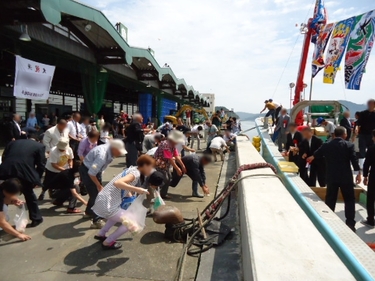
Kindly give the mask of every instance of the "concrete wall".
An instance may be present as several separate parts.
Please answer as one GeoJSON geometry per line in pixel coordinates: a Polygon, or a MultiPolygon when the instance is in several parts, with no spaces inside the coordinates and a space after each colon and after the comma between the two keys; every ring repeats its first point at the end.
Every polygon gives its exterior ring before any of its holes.
{"type": "MultiPolygon", "coordinates": [[[[238,187],[239,212],[241,228],[241,240],[244,280],[355,280],[352,275],[318,231],[278,178],[274,176],[270,168],[242,172],[241,176],[265,174],[265,176],[256,176],[240,181],[238,187]]],[[[266,162],[245,137],[238,137],[237,158],[237,165],[266,162]]]]}

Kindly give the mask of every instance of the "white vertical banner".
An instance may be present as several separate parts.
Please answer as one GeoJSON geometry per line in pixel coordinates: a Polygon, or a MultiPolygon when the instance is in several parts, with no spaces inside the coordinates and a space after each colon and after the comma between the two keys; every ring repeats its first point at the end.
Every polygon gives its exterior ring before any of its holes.
{"type": "Polygon", "coordinates": [[[40,63],[20,57],[21,56],[16,56],[16,68],[15,73],[14,92],[14,96],[20,98],[39,100],[46,100],[48,99],[52,81],[55,69],[55,66],[48,65],[40,63]]]}

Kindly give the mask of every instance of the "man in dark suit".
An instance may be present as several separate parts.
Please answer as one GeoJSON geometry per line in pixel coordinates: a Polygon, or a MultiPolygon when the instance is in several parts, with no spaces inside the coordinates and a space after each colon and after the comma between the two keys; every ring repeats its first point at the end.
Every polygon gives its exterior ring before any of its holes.
{"type": "Polygon", "coordinates": [[[315,151],[314,155],[308,158],[307,161],[311,163],[315,161],[315,159],[325,158],[327,169],[327,190],[325,202],[330,209],[334,212],[339,190],[340,189],[344,199],[345,207],[346,224],[355,232],[355,199],[353,177],[351,168],[351,164],[354,169],[354,173],[357,174],[356,181],[358,185],[361,181],[361,176],[359,164],[356,155],[353,144],[345,140],[347,135],[344,127],[338,126],[334,132],[334,138],[333,140],[322,145],[321,148],[315,151]]]}
{"type": "Polygon", "coordinates": [[[293,162],[298,166],[300,165],[299,161],[300,157],[298,153],[298,147],[302,141],[303,138],[301,132],[297,131],[297,127],[295,123],[290,123],[288,129],[287,139],[286,143],[285,148],[288,153],[289,157],[289,162],[293,162]]]}
{"type": "Polygon", "coordinates": [[[350,113],[351,112],[347,111],[343,113],[343,117],[340,122],[340,126],[344,127],[346,129],[347,133],[347,135],[346,140],[349,141],[351,137],[352,133],[352,124],[350,120],[350,113]]]}
{"type": "Polygon", "coordinates": [[[12,115],[12,119],[7,125],[6,132],[5,137],[6,135],[6,143],[8,143],[12,141],[20,139],[22,135],[22,132],[19,124],[21,120],[20,115],[16,114],[14,114],[12,115]]]}
{"type": "Polygon", "coordinates": [[[38,225],[43,221],[37,202],[37,198],[33,190],[36,185],[42,186],[41,179],[45,166],[45,146],[42,144],[32,139],[22,139],[20,140],[10,142],[5,149],[2,158],[2,163],[0,166],[0,180],[6,180],[10,178],[16,178],[20,180],[22,184],[22,192],[24,195],[29,212],[29,216],[31,221],[30,227],[34,227],[38,225]]]}
{"type": "Polygon", "coordinates": [[[311,156],[323,145],[323,141],[318,137],[314,136],[312,128],[307,127],[302,130],[303,140],[300,144],[298,150],[299,148],[299,154],[301,158],[300,169],[300,174],[301,178],[305,181],[308,186],[314,187],[317,185],[316,182],[318,179],[318,182],[321,187],[326,186],[326,175],[325,164],[324,159],[318,159],[312,163],[307,163],[306,159],[311,156]],[[310,173],[308,173],[308,169],[310,169],[310,173]]]}
{"type": "MultiPolygon", "coordinates": [[[[372,228],[375,226],[374,215],[375,217],[375,210],[374,206],[375,202],[375,145],[374,145],[367,149],[366,155],[363,167],[363,182],[367,187],[367,194],[366,203],[367,215],[368,213],[367,219],[362,221],[361,223],[372,228]]],[[[372,133],[372,138],[375,143],[375,129],[372,133]]]]}

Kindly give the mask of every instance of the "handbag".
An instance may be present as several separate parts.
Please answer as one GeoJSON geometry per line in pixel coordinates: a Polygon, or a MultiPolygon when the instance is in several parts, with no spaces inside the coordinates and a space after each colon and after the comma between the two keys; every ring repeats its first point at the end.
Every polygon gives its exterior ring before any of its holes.
{"type": "MultiPolygon", "coordinates": [[[[135,195],[134,195],[130,197],[125,196],[125,190],[121,190],[121,195],[122,201],[120,205],[120,206],[122,209],[127,210],[132,203],[133,203],[137,196],[135,195]]],[[[127,175],[128,168],[122,173],[121,177],[123,177],[127,175]]]]}

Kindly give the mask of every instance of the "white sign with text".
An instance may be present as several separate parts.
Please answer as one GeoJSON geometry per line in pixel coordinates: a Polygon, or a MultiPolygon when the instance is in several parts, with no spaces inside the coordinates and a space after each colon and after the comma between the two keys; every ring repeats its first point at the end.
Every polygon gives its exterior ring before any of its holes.
{"type": "Polygon", "coordinates": [[[40,63],[20,57],[21,56],[16,56],[16,66],[14,88],[14,96],[20,98],[39,100],[48,100],[52,81],[54,74],[55,66],[48,65],[40,63]]]}

